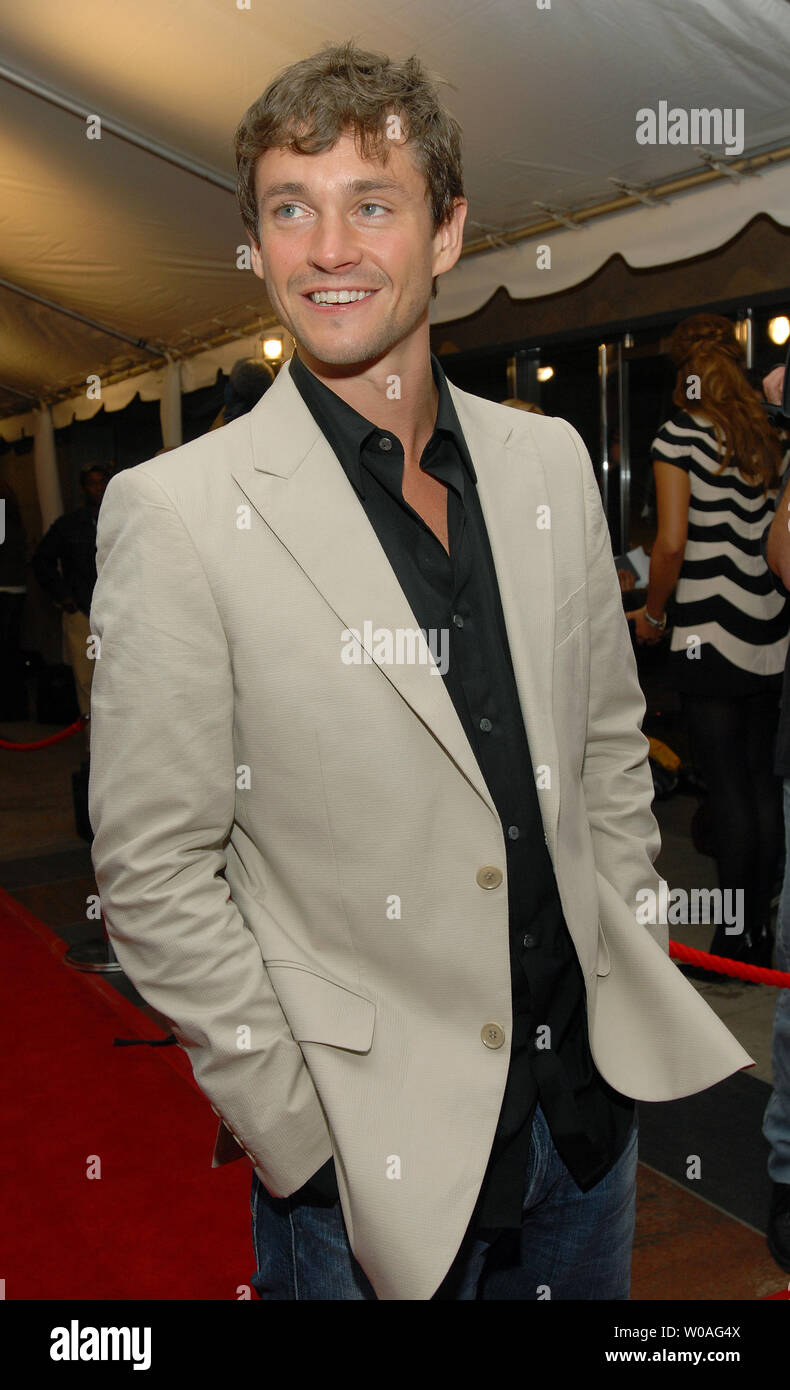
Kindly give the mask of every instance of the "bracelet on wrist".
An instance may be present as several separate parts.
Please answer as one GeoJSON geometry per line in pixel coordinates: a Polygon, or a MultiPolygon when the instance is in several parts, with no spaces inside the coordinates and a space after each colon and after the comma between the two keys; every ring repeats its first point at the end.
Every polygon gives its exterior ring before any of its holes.
{"type": "Polygon", "coordinates": [[[649,625],[661,631],[665,631],[667,620],[666,612],[663,613],[660,619],[653,618],[648,612],[645,605],[644,614],[645,619],[649,625]]]}

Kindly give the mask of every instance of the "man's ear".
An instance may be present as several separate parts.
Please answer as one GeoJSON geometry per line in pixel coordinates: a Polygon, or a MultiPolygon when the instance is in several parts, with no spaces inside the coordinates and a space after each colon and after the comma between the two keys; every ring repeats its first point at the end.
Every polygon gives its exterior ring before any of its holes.
{"type": "Polygon", "coordinates": [[[449,270],[456,264],[462,249],[463,230],[468,208],[468,201],[465,197],[455,199],[450,217],[438,228],[434,238],[433,276],[437,276],[449,270]]]}
{"type": "Polygon", "coordinates": [[[263,280],[265,279],[264,270],[259,242],[257,244],[248,232],[248,239],[250,244],[251,254],[250,258],[253,271],[257,277],[263,280]]]}

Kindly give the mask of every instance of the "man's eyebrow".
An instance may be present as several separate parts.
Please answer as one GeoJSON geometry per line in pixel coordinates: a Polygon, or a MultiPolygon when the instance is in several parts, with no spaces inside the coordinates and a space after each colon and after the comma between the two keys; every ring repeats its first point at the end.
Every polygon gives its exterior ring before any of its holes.
{"type": "MultiPolygon", "coordinates": [[[[348,180],[340,186],[343,192],[355,195],[377,192],[405,192],[403,185],[394,180],[378,178],[357,178],[348,180]]],[[[263,207],[271,199],[282,196],[294,196],[299,197],[307,195],[309,191],[306,184],[299,182],[283,182],[267,186],[262,192],[259,199],[259,207],[263,207]]]]}

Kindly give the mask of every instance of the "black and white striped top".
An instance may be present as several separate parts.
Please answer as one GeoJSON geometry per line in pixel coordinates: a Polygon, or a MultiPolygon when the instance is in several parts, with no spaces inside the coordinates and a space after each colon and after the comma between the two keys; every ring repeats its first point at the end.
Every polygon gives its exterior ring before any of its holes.
{"type": "Polygon", "coordinates": [[[683,410],[662,426],[652,444],[652,458],[683,468],[690,477],[688,537],[676,591],[671,656],[678,688],[690,693],[734,695],[751,693],[766,688],[766,681],[780,688],[787,654],[790,623],[790,600],[777,593],[761,551],[762,535],[773,517],[777,488],[766,493],[760,483],[749,483],[732,464],[717,474],[723,455],[712,424],[683,410]]]}

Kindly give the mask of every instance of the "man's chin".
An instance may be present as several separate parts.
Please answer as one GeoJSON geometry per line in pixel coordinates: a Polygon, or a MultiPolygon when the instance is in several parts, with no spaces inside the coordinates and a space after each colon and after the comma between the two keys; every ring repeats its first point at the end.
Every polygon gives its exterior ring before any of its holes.
{"type": "Polygon", "coordinates": [[[312,334],[301,334],[298,329],[293,335],[297,349],[303,357],[307,355],[316,362],[329,367],[346,367],[367,365],[374,362],[384,355],[394,345],[393,341],[367,337],[356,338],[353,336],[332,338],[328,333],[325,337],[312,334]]]}

